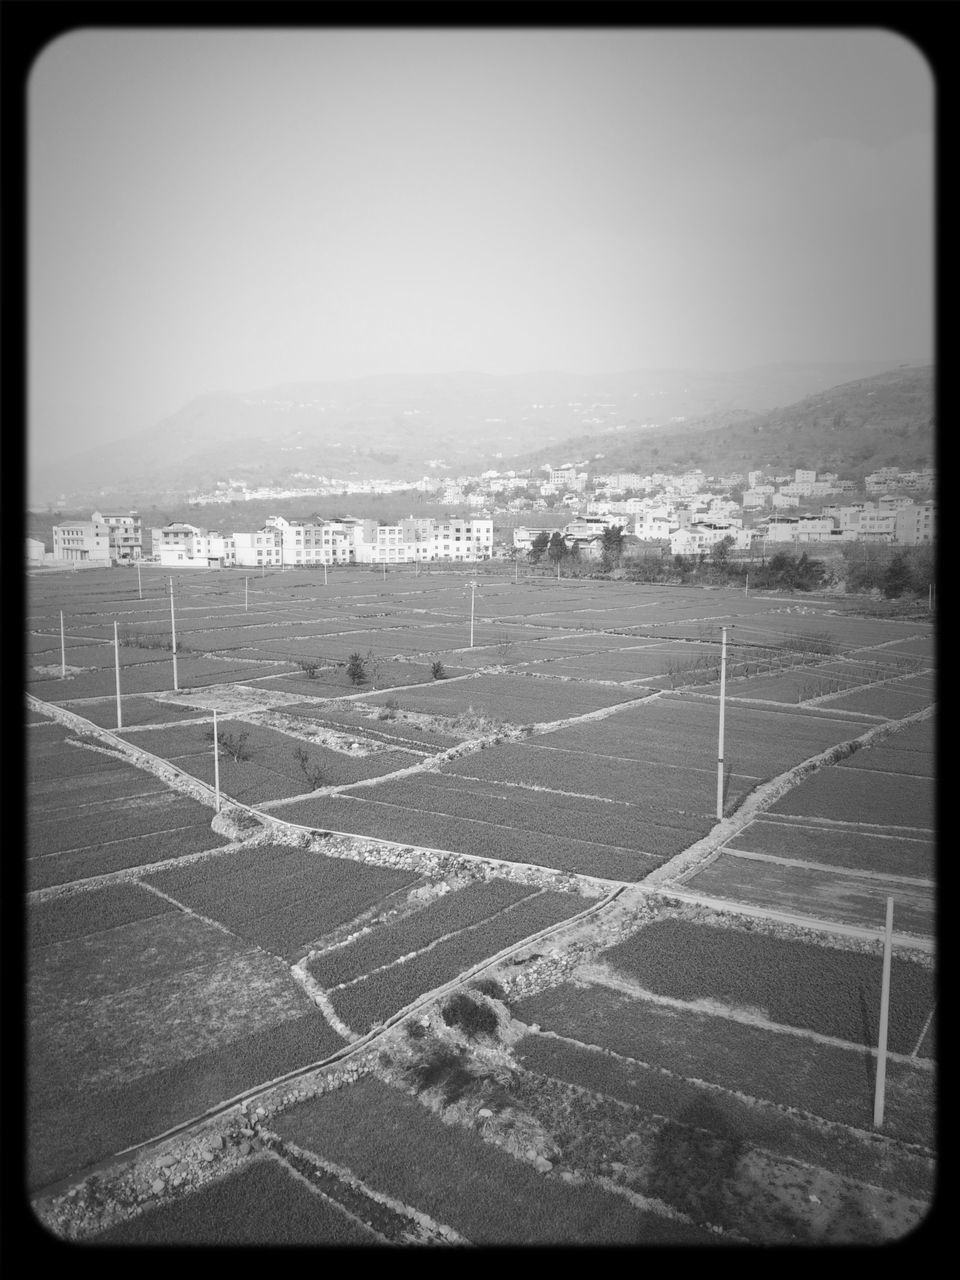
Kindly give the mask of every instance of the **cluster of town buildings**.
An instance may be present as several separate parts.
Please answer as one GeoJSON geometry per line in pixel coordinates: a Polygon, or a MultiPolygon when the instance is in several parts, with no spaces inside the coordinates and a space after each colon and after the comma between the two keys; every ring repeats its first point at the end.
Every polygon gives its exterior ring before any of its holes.
{"type": "MultiPolygon", "coordinates": [[[[494,517],[488,513],[443,519],[410,517],[391,524],[356,517],[295,519],[271,515],[260,530],[223,533],[179,522],[151,530],[150,559],[164,566],[276,567],[452,561],[469,562],[526,553],[540,533],[559,533],[568,549],[576,546],[583,559],[600,558],[603,528],[617,524],[631,540],[675,554],[697,554],[726,539],[731,550],[750,550],[755,542],[840,544],[851,541],[916,545],[934,541],[935,502],[913,495],[933,490],[933,470],[907,472],[888,467],[864,478],[862,498],[854,482],[799,469],[791,475],[766,477],[761,472],[709,478],[700,470],[679,475],[618,473],[590,478],[573,464],[551,469],[536,498],[509,501],[501,510],[510,517],[523,510],[539,514],[536,526],[503,528],[504,537],[495,536],[494,517]],[[570,518],[544,524],[542,513],[551,509],[570,518]],[[802,503],[818,510],[792,514],[802,503]]],[[[54,525],[52,555],[40,542],[28,539],[27,562],[109,564],[145,559],[142,522],[137,512],[94,512],[89,520],[54,525]]],[[[494,481],[497,472],[478,479],[494,481]]]]}

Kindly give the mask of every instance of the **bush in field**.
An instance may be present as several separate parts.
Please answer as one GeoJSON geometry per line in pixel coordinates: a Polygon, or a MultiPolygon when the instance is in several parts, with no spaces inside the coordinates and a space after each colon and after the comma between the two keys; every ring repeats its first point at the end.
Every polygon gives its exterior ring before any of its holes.
{"type": "MultiPolygon", "coordinates": [[[[238,763],[251,758],[251,752],[246,744],[250,732],[244,730],[234,734],[226,730],[218,728],[216,738],[219,747],[230,755],[238,763]]],[[[211,742],[215,739],[212,727],[207,730],[206,735],[207,740],[211,742]]]]}
{"type": "Polygon", "coordinates": [[[442,662],[438,660],[432,663],[431,668],[431,674],[433,679],[437,680],[445,678],[445,670],[442,662]]]}
{"type": "Polygon", "coordinates": [[[480,1035],[495,1036],[498,1024],[496,1015],[488,1006],[478,1003],[463,993],[457,993],[447,1001],[442,1010],[443,1021],[449,1026],[456,1026],[466,1034],[469,1039],[475,1039],[480,1035]]]}
{"type": "Polygon", "coordinates": [[[359,686],[367,681],[367,674],[364,661],[359,652],[355,652],[349,656],[347,667],[347,674],[349,679],[354,686],[359,686]]]}
{"type": "Polygon", "coordinates": [[[312,789],[316,790],[323,785],[324,779],[322,771],[319,765],[311,761],[306,750],[299,746],[293,751],[293,756],[312,789]]]}
{"type": "Polygon", "coordinates": [[[475,1082],[475,1077],[465,1066],[466,1054],[464,1049],[455,1049],[439,1043],[430,1047],[424,1055],[408,1069],[407,1076],[419,1093],[438,1086],[445,1100],[449,1104],[458,1100],[475,1082]]]}
{"type": "Polygon", "coordinates": [[[395,719],[400,704],[393,697],[386,699],[382,707],[378,713],[377,718],[380,721],[386,721],[395,719]]]}
{"type": "Polygon", "coordinates": [[[320,659],[299,659],[298,664],[299,668],[311,679],[315,678],[320,667],[321,663],[320,659]]]}
{"type": "Polygon", "coordinates": [[[506,992],[499,982],[491,978],[482,978],[475,981],[471,984],[472,988],[492,998],[502,1001],[506,1000],[506,992]]]}
{"type": "MultiPolygon", "coordinates": [[[[118,637],[120,645],[145,649],[151,649],[172,650],[172,637],[165,635],[125,632],[121,632],[118,637]]],[[[187,645],[181,641],[177,642],[177,653],[183,653],[190,651],[187,645]]]]}

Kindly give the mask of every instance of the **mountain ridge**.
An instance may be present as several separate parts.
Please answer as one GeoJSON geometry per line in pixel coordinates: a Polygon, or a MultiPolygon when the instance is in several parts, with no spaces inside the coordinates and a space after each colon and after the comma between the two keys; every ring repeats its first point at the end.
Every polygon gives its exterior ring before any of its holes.
{"type": "Polygon", "coordinates": [[[185,492],[231,478],[263,485],[287,483],[297,473],[351,479],[418,479],[425,474],[454,474],[491,469],[520,469],[518,460],[548,454],[558,463],[562,452],[609,453],[621,432],[651,442],[656,432],[687,436],[691,426],[716,431],[830,389],[823,381],[839,371],[855,375],[839,385],[897,372],[894,367],[861,364],[760,366],[744,371],[636,370],[612,374],[380,374],[352,380],[283,382],[252,392],[205,392],[151,427],[37,468],[28,480],[32,501],[97,500],[105,494],[185,492]]]}

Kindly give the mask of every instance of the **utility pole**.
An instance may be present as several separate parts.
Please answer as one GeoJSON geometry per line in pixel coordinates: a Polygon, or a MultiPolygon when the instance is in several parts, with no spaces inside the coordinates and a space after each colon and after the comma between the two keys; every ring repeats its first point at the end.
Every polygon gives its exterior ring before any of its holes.
{"type": "Polygon", "coordinates": [[[748,571],[745,576],[745,597],[748,596],[749,574],[748,571]]]}
{"type": "Polygon", "coordinates": [[[177,668],[176,641],[174,606],[173,580],[171,575],[169,581],[171,620],[172,652],[173,666],[174,691],[179,692],[177,668]]]}
{"type": "Polygon", "coordinates": [[[873,1124],[876,1129],[883,1125],[887,1043],[892,940],[893,898],[887,897],[880,1016],[873,1124]]]}
{"type": "Polygon", "coordinates": [[[249,577],[245,577],[245,611],[248,611],[248,599],[249,577]]]}
{"type": "Polygon", "coordinates": [[[119,648],[117,625],[116,619],[114,625],[115,655],[116,691],[117,717],[117,729],[119,732],[122,727],[121,700],[120,683],[120,671],[119,648]]]}
{"type": "Polygon", "coordinates": [[[142,599],[142,594],[141,571],[140,562],[138,558],[136,564],[137,565],[138,583],[138,591],[139,599],[143,600],[142,599]]]}
{"type": "Polygon", "coordinates": [[[218,745],[217,711],[214,707],[213,714],[214,765],[215,777],[215,812],[220,813],[219,759],[218,745]]]}
{"type": "Polygon", "coordinates": [[[717,819],[721,820],[723,816],[723,782],[724,760],[724,731],[725,697],[726,649],[726,627],[722,627],[721,632],[721,658],[720,701],[717,788],[717,819]]]}
{"type": "Polygon", "coordinates": [[[64,624],[63,612],[60,610],[60,627],[61,649],[61,678],[65,679],[66,674],[65,651],[64,624]]]}
{"type": "Polygon", "coordinates": [[[470,637],[470,648],[474,647],[474,615],[475,593],[478,584],[475,580],[471,580],[467,585],[470,587],[471,593],[470,637]]]}
{"type": "Polygon", "coordinates": [[[328,581],[327,574],[327,566],[324,562],[324,585],[326,586],[328,581]]]}

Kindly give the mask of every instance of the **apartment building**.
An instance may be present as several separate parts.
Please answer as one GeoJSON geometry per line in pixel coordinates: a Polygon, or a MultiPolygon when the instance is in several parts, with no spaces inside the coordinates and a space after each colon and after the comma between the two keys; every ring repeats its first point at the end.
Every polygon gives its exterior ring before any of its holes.
{"type": "Polygon", "coordinates": [[[488,558],[492,555],[493,537],[493,521],[488,518],[451,518],[445,521],[435,521],[428,544],[431,559],[442,559],[475,561],[488,558]]]}
{"type": "Polygon", "coordinates": [[[902,545],[919,545],[932,543],[935,539],[935,502],[929,502],[902,507],[895,513],[895,540],[902,545]]]}
{"type": "Polygon", "coordinates": [[[111,560],[117,563],[130,562],[140,559],[143,555],[142,536],[142,519],[134,509],[127,513],[106,513],[94,512],[91,518],[93,522],[106,525],[109,531],[111,560]]]}
{"type": "Polygon", "coordinates": [[[232,567],[236,562],[236,552],[234,536],[198,528],[192,532],[177,531],[179,536],[165,545],[161,544],[157,555],[162,566],[173,568],[217,568],[232,567]]]}
{"type": "Polygon", "coordinates": [[[235,562],[238,567],[281,568],[282,544],[280,531],[273,527],[265,527],[255,532],[234,532],[233,537],[235,562]]]}

